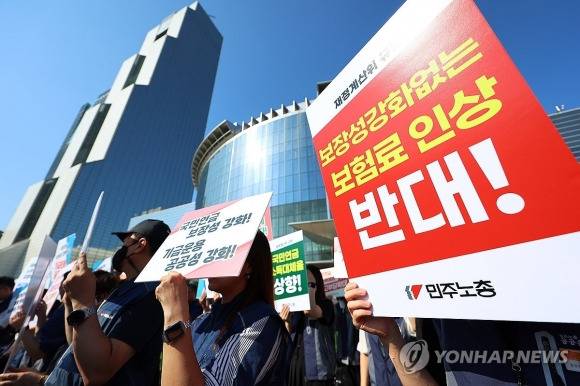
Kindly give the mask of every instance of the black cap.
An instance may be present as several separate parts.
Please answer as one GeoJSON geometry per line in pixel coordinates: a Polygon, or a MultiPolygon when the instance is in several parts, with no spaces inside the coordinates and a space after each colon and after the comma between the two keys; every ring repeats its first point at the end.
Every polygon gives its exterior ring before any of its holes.
{"type": "Polygon", "coordinates": [[[117,235],[122,242],[129,234],[138,233],[146,237],[153,244],[160,246],[167,237],[171,232],[169,226],[162,221],[158,220],[149,219],[141,222],[136,225],[131,229],[127,231],[113,232],[111,234],[117,235]]]}

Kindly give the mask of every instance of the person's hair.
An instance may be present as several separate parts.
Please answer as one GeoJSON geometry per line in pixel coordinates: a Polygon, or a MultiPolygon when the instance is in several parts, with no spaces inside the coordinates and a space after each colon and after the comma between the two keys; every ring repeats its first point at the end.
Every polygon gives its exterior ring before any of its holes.
{"type": "Polygon", "coordinates": [[[187,280],[186,283],[187,287],[189,287],[193,292],[197,292],[198,284],[196,281],[192,280],[187,280]]]}
{"type": "Polygon", "coordinates": [[[0,287],[8,287],[13,290],[15,285],[15,281],[13,277],[7,276],[0,276],[0,287]]]}
{"type": "Polygon", "coordinates": [[[247,285],[245,291],[248,302],[246,305],[257,300],[262,300],[274,307],[274,289],[272,261],[271,251],[269,241],[262,231],[258,231],[249,252],[246,260],[252,269],[250,276],[247,281],[247,285]]]}
{"type": "Polygon", "coordinates": [[[314,265],[307,265],[307,269],[312,273],[314,277],[316,282],[315,299],[318,300],[325,298],[326,298],[324,287],[324,283],[320,269],[314,265]]]}
{"type": "Polygon", "coordinates": [[[94,274],[96,278],[96,290],[95,294],[96,298],[106,298],[111,291],[117,287],[118,283],[118,276],[114,273],[103,270],[95,270],[94,274]]]}
{"type": "Polygon", "coordinates": [[[261,300],[274,307],[274,286],[272,266],[272,256],[269,242],[264,233],[258,230],[248,254],[246,261],[253,270],[247,279],[246,287],[244,291],[243,299],[239,306],[231,313],[221,330],[215,342],[216,346],[230,326],[238,312],[254,302],[261,300]]]}

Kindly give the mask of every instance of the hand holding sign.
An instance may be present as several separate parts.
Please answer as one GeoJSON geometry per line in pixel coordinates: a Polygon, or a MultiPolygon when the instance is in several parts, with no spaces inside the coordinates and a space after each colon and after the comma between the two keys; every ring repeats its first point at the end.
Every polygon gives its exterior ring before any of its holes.
{"type": "Polygon", "coordinates": [[[16,330],[20,330],[22,327],[26,318],[26,313],[21,306],[19,309],[12,313],[12,314],[9,319],[9,323],[12,328],[16,330]]]}
{"type": "Polygon", "coordinates": [[[95,305],[96,279],[90,268],[88,268],[86,258],[86,252],[80,252],[79,257],[76,261],[70,273],[62,284],[71,302],[74,309],[89,307],[94,307],[95,305]]]}
{"type": "Polygon", "coordinates": [[[184,276],[176,272],[169,272],[169,274],[162,277],[160,282],[155,291],[156,297],[160,302],[164,312],[165,321],[165,325],[173,324],[177,321],[184,321],[189,319],[189,310],[187,300],[187,288],[184,276]]]}
{"type": "Polygon", "coordinates": [[[356,283],[350,281],[345,288],[345,299],[348,301],[347,306],[352,318],[354,326],[367,332],[383,338],[391,339],[400,334],[399,329],[394,319],[390,317],[379,317],[373,315],[372,304],[368,299],[368,294],[366,290],[358,287],[356,283]]]}

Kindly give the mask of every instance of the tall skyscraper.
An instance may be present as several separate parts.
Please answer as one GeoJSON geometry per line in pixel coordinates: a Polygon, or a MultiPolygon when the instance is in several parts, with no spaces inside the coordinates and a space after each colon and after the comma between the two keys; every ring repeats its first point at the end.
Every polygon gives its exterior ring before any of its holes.
{"type": "Polygon", "coordinates": [[[304,248],[307,261],[331,264],[333,235],[336,235],[331,217],[321,173],[305,112],[309,102],[307,98],[304,102],[291,104],[250,119],[248,123],[235,124],[225,120],[211,131],[195,153],[192,165],[192,177],[197,188],[196,207],[201,208],[270,191],[274,193],[270,203],[273,237],[280,237],[300,229],[304,231],[304,248]],[[318,232],[309,232],[315,228],[318,232]]]}
{"type": "Polygon", "coordinates": [[[44,180],[29,187],[0,241],[0,273],[18,273],[25,259],[36,256],[46,234],[56,241],[76,232],[76,245],[82,244],[94,206],[101,191],[104,193],[88,254],[89,263],[110,256],[120,243],[110,232],[125,229],[131,217],[153,208],[167,208],[191,202],[193,193],[190,166],[194,151],[203,140],[222,43],[222,36],[199,4],[195,2],[166,18],[147,34],[139,52],[124,62],[110,90],[104,93],[91,105],[87,104],[82,107],[44,180]]]}

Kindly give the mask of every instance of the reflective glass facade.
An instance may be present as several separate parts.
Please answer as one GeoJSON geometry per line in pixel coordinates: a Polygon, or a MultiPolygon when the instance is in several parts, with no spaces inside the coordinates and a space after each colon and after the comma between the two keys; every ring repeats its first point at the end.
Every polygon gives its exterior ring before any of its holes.
{"type": "Polygon", "coordinates": [[[109,257],[120,244],[118,238],[111,235],[112,231],[126,230],[132,217],[154,208],[170,208],[191,202],[194,188],[191,179],[191,159],[204,136],[223,37],[197,2],[164,19],[164,28],[155,27],[147,35],[139,52],[124,62],[110,90],[104,94],[91,107],[82,109],[73,126],[75,130],[66,137],[66,143],[50,170],[49,177],[54,186],[49,193],[46,188],[37,188],[24,198],[2,240],[4,244],[16,243],[16,235],[30,236],[30,246],[25,257],[35,256],[46,234],[56,241],[71,234],[76,233],[76,249],[83,243],[92,213],[100,192],[104,193],[88,252],[89,263],[109,257]],[[36,225],[30,230],[31,221],[26,220],[31,208],[35,210],[36,225]]]}
{"type": "MultiPolygon", "coordinates": [[[[330,215],[324,186],[305,112],[308,101],[261,115],[260,122],[256,120],[250,124],[235,125],[225,121],[210,133],[201,147],[197,150],[193,165],[194,180],[198,189],[195,207],[200,208],[271,191],[274,193],[270,205],[274,238],[297,231],[288,223],[330,219],[330,215]]],[[[316,244],[305,237],[305,251],[307,261],[333,260],[330,246],[316,244]]]]}
{"type": "Polygon", "coordinates": [[[556,127],[574,155],[576,159],[580,162],[580,108],[575,108],[577,109],[565,110],[549,115],[550,118],[556,127]]]}

